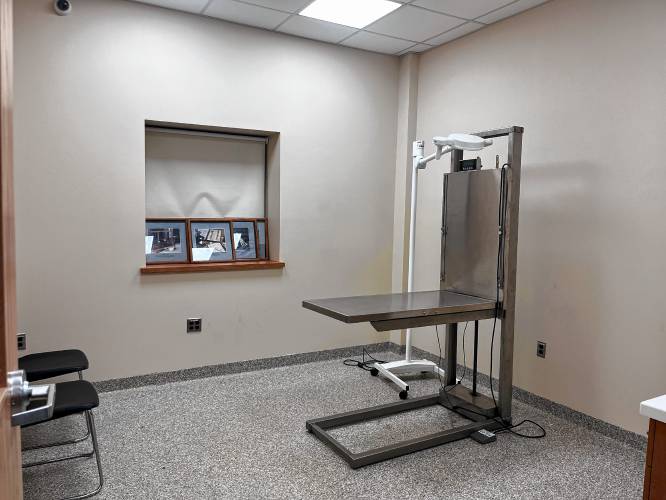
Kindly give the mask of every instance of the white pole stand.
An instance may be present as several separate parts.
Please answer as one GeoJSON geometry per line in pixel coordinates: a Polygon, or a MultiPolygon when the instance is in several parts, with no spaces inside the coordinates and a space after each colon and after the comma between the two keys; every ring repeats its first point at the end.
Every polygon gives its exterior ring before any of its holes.
{"type": "Polygon", "coordinates": [[[423,373],[421,374],[432,373],[440,377],[445,377],[445,371],[439,367],[436,363],[424,359],[418,360],[405,360],[394,361],[385,363],[376,363],[373,365],[377,372],[376,374],[385,377],[401,389],[400,394],[400,399],[406,399],[409,391],[409,384],[396,375],[401,374],[423,373]]]}
{"type": "MultiPolygon", "coordinates": [[[[421,373],[433,373],[439,376],[444,376],[445,372],[437,364],[425,359],[417,360],[412,360],[412,329],[406,329],[406,358],[402,360],[385,363],[375,363],[376,372],[372,371],[372,375],[381,375],[391,381],[400,388],[400,399],[407,399],[409,385],[396,375],[400,374],[421,373]]],[[[411,182],[411,199],[408,265],[408,278],[407,291],[412,293],[414,278],[414,260],[418,178],[418,171],[426,166],[427,162],[438,157],[451,150],[438,148],[438,152],[424,159],[424,141],[413,141],[413,166],[411,182]]]]}

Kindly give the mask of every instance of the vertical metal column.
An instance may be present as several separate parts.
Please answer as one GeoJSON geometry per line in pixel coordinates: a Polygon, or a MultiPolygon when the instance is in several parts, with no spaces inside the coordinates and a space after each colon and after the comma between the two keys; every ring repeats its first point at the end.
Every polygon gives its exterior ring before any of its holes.
{"type": "Polygon", "coordinates": [[[505,224],[504,283],[502,298],[500,359],[499,380],[499,406],[501,418],[507,422],[511,419],[513,360],[515,310],[517,252],[521,167],[522,139],[522,129],[515,128],[508,136],[507,201],[507,211],[505,224]]]}
{"type": "MultiPolygon", "coordinates": [[[[446,385],[452,385],[456,384],[457,358],[457,323],[455,323],[446,325],[446,357],[447,361],[446,374],[446,385]]],[[[460,162],[463,158],[463,150],[454,150],[450,153],[451,159],[451,163],[450,172],[456,172],[460,171],[460,162]]],[[[442,268],[441,273],[446,272],[442,268]]],[[[445,230],[444,226],[441,230],[445,230]]]]}
{"type": "Polygon", "coordinates": [[[473,362],[472,385],[472,395],[477,395],[477,386],[478,364],[478,350],[479,324],[478,320],[474,322],[474,353],[473,362]]]}
{"type": "Polygon", "coordinates": [[[445,377],[446,385],[455,385],[457,381],[457,330],[458,324],[456,323],[446,324],[446,375],[445,377]]]}

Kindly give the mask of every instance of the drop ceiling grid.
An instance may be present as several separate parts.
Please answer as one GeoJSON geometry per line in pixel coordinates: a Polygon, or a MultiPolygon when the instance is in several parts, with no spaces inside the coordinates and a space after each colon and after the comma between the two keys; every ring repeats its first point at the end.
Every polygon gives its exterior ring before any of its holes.
{"type": "MultiPolygon", "coordinates": [[[[204,5],[198,14],[269,30],[322,41],[329,43],[348,46],[395,55],[401,55],[411,52],[421,52],[473,32],[491,23],[543,3],[548,0],[397,0],[401,6],[362,29],[358,29],[312,19],[297,14],[314,0],[204,0],[204,5]]],[[[192,12],[192,0],[134,0],[139,2],[192,12]]]]}

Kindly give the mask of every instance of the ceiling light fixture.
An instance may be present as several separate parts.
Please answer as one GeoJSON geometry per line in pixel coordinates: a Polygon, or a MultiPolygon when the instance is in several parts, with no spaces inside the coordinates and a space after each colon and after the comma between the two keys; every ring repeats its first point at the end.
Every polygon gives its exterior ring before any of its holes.
{"type": "Polygon", "coordinates": [[[298,14],[300,15],[334,23],[361,29],[389,13],[400,7],[400,3],[387,0],[315,0],[298,14]]]}

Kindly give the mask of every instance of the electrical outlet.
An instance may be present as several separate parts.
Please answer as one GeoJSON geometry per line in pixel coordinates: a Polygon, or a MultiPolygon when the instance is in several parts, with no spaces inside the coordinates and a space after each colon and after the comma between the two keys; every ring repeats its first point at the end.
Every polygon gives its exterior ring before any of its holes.
{"type": "Polygon", "coordinates": [[[188,318],[187,320],[186,331],[188,333],[201,333],[202,329],[202,319],[200,318],[188,318]]]}
{"type": "Polygon", "coordinates": [[[538,341],[537,344],[537,351],[536,353],[538,357],[545,358],[546,356],[546,348],[547,344],[544,342],[538,341]]]}
{"type": "Polygon", "coordinates": [[[19,351],[23,351],[27,349],[27,344],[26,333],[18,333],[17,336],[17,346],[19,351]]]}

